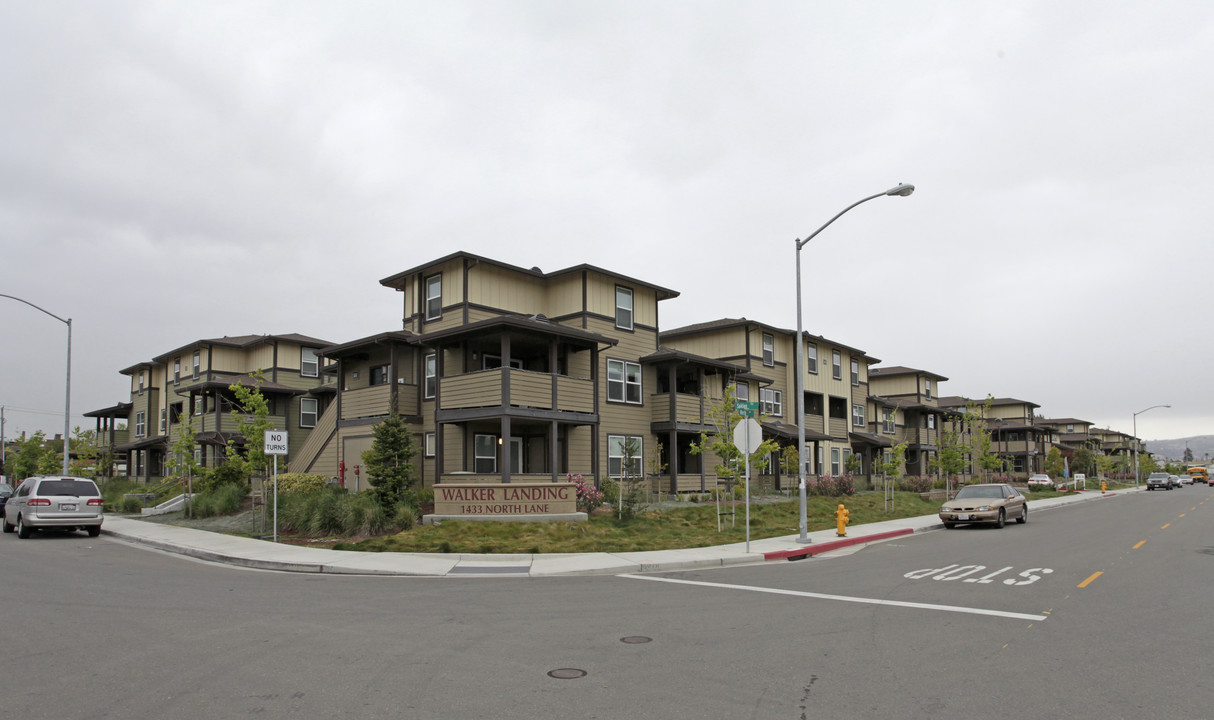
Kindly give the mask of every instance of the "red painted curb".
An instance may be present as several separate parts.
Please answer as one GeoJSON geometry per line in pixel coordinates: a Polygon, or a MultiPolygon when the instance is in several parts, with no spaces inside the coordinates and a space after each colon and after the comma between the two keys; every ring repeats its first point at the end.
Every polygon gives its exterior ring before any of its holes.
{"type": "Polygon", "coordinates": [[[791,560],[809,557],[822,553],[841,548],[906,535],[913,534],[914,530],[910,528],[830,541],[815,545],[789,550],[764,553],[764,560],[775,560],[782,559],[791,560]]]}

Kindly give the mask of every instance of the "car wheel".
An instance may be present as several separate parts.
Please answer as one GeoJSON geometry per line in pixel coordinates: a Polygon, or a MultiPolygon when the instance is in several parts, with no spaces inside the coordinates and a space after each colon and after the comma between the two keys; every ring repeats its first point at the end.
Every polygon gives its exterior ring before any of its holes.
{"type": "Polygon", "coordinates": [[[19,538],[23,539],[30,538],[31,530],[24,522],[22,516],[18,516],[18,520],[16,530],[19,538]]]}
{"type": "Polygon", "coordinates": [[[2,527],[0,527],[4,533],[13,533],[16,527],[9,523],[5,518],[2,522],[2,527]]]}
{"type": "Polygon", "coordinates": [[[944,522],[943,524],[946,529],[954,529],[956,525],[955,523],[951,522],[944,522]]]}
{"type": "Polygon", "coordinates": [[[1027,504],[1024,505],[1022,505],[1022,510],[1020,515],[1021,516],[1017,518],[1016,523],[1023,524],[1027,522],[1027,517],[1028,513],[1027,508],[1027,504]]]}
{"type": "Polygon", "coordinates": [[[996,523],[996,528],[1003,528],[1005,525],[1005,512],[1002,508],[999,510],[998,517],[996,523]]]}
{"type": "Polygon", "coordinates": [[[88,533],[89,537],[97,537],[100,535],[101,527],[99,526],[90,526],[86,528],[88,533]]]}

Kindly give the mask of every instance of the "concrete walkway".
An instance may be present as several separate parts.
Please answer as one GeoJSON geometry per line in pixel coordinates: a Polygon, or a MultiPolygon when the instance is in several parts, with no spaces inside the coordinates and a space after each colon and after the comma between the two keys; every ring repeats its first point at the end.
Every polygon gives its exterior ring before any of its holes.
{"type": "MultiPolygon", "coordinates": [[[[355,552],[303,547],[139,520],[133,517],[106,515],[102,532],[121,540],[203,560],[251,568],[295,572],[364,575],[476,577],[541,577],[669,571],[754,564],[778,560],[794,560],[943,527],[936,515],[899,519],[849,527],[845,538],[837,537],[834,529],[809,533],[809,543],[799,542],[797,534],[751,541],[748,553],[746,543],[691,549],[617,553],[525,554],[512,555],[370,552],[355,552]]],[[[1036,512],[1063,505],[1115,496],[1136,490],[1130,489],[1101,494],[1098,490],[1039,500],[1030,500],[1030,524],[1036,512]]]]}

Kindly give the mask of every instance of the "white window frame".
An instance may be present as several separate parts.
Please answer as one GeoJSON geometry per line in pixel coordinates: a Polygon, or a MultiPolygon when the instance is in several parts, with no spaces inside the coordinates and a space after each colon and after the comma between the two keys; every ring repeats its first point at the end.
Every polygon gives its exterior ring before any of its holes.
{"type": "Polygon", "coordinates": [[[842,371],[841,352],[837,350],[832,350],[832,377],[836,380],[842,380],[842,371]]]}
{"type": "Polygon", "coordinates": [[[192,356],[192,376],[195,380],[200,377],[200,368],[201,364],[200,357],[200,350],[194,350],[192,356]]]}
{"type": "Polygon", "coordinates": [[[490,434],[474,434],[474,450],[473,455],[474,459],[473,468],[474,472],[478,474],[493,474],[498,472],[497,468],[498,462],[498,436],[490,434]],[[490,439],[493,450],[493,456],[481,454],[481,440],[486,438],[490,439]],[[491,462],[491,469],[481,469],[480,465],[481,461],[491,462]]]}
{"type": "Polygon", "coordinates": [[[437,353],[430,353],[425,355],[423,363],[424,368],[423,391],[423,395],[424,399],[432,399],[436,396],[437,384],[437,353]]]}
{"type": "Polygon", "coordinates": [[[193,416],[200,416],[204,414],[205,410],[205,395],[201,394],[194,395],[193,404],[193,416]]]}
{"type": "Polygon", "coordinates": [[[932,399],[932,382],[930,378],[925,378],[925,399],[932,399]]]}
{"type": "Polygon", "coordinates": [[[173,367],[174,383],[180,382],[181,374],[181,359],[179,355],[178,357],[174,358],[173,367]]]}
{"type": "Polygon", "coordinates": [[[424,457],[434,457],[436,453],[436,432],[428,432],[424,434],[424,457]]]}
{"type": "Polygon", "coordinates": [[[319,402],[317,398],[309,398],[305,397],[300,399],[299,427],[304,428],[315,428],[319,414],[319,402]],[[309,415],[311,416],[311,422],[306,422],[309,415]],[[310,410],[304,409],[310,405],[310,410]]]}
{"type": "Polygon", "coordinates": [[[301,347],[300,352],[300,374],[304,377],[319,377],[319,359],[315,348],[301,347]]]}
{"type": "Polygon", "coordinates": [[[135,433],[135,437],[144,437],[146,434],[146,415],[144,411],[137,411],[135,414],[135,421],[134,425],[135,433]]]}
{"type": "Polygon", "coordinates": [[[927,426],[929,430],[936,430],[935,414],[927,414],[927,426]]]}
{"type": "Polygon", "coordinates": [[[816,343],[807,343],[806,353],[807,363],[807,371],[812,374],[818,374],[818,349],[816,343]]]}
{"type": "Polygon", "coordinates": [[[616,311],[615,324],[618,329],[633,330],[635,326],[634,319],[634,294],[632,289],[624,286],[615,286],[615,305],[616,311]]]}
{"type": "Polygon", "coordinates": [[[774,366],[775,362],[774,353],[774,334],[764,332],[761,336],[762,352],[762,361],[765,366],[774,366]]]}
{"type": "Polygon", "coordinates": [[[837,477],[841,475],[841,454],[839,448],[831,448],[831,477],[837,477]]]}
{"type": "Polygon", "coordinates": [[[442,315],[442,272],[428,277],[424,279],[425,302],[424,313],[425,320],[429,321],[441,319],[442,315]]]}
{"type": "Polygon", "coordinates": [[[760,412],[766,415],[781,417],[783,415],[782,410],[782,390],[770,388],[760,388],[760,412]]]}
{"type": "Polygon", "coordinates": [[[735,401],[744,402],[749,402],[749,383],[734,383],[734,391],[735,401]]]}
{"type": "Polygon", "coordinates": [[[854,386],[860,386],[860,365],[859,360],[855,358],[850,358],[851,384],[854,386]]]}
{"type": "Polygon", "coordinates": [[[137,392],[142,393],[145,387],[145,381],[144,374],[142,371],[138,374],[137,383],[137,392]]]}
{"type": "Polygon", "coordinates": [[[860,403],[853,403],[852,410],[852,423],[853,427],[865,428],[865,418],[866,412],[865,405],[860,403]]]}
{"type": "Polygon", "coordinates": [[[885,434],[893,435],[895,432],[895,424],[896,422],[895,411],[891,409],[882,409],[882,424],[885,434]]]}
{"type": "Polygon", "coordinates": [[[165,434],[167,430],[167,409],[162,408],[160,411],[160,415],[159,430],[160,434],[165,434]]]}
{"type": "Polygon", "coordinates": [[[639,363],[630,361],[607,358],[607,398],[608,402],[631,404],[642,404],[643,393],[641,367],[639,363]]]}
{"type": "Polygon", "coordinates": [[[625,442],[630,439],[636,440],[638,444],[638,451],[631,461],[629,470],[632,477],[642,477],[644,450],[644,436],[609,435],[607,437],[608,463],[608,476],[614,478],[622,477],[624,455],[623,451],[625,442]]]}

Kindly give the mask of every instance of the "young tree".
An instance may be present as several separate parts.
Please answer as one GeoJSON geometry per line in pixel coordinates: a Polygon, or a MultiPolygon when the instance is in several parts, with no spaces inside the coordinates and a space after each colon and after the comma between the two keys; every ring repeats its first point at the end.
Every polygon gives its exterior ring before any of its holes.
{"type": "Polygon", "coordinates": [[[259,370],[249,376],[254,384],[250,386],[238,381],[229,386],[236,398],[236,405],[230,413],[237,423],[237,428],[244,441],[243,452],[239,452],[234,442],[229,441],[229,449],[227,462],[238,462],[249,477],[259,473],[263,474],[268,464],[268,457],[264,451],[264,440],[266,431],[275,429],[269,419],[269,405],[261,390],[261,386],[264,381],[263,373],[259,370]]]}
{"type": "MultiPolygon", "coordinates": [[[[50,455],[44,445],[45,435],[41,430],[15,441],[16,452],[9,452],[7,457],[9,478],[13,485],[30,476],[41,474],[40,467],[45,464],[45,458],[50,455]]],[[[52,464],[58,461],[57,457],[51,456],[52,464]]]]}
{"type": "MultiPolygon", "coordinates": [[[[192,416],[183,422],[178,429],[178,439],[173,443],[168,461],[171,472],[179,478],[185,480],[185,489],[188,498],[193,492],[193,483],[198,473],[198,464],[194,457],[197,446],[192,416]]],[[[192,502],[186,506],[192,518],[192,502]]]]}
{"type": "Polygon", "coordinates": [[[387,511],[394,512],[400,504],[407,502],[416,480],[416,472],[412,461],[417,451],[407,425],[398,415],[394,414],[372,428],[373,440],[371,448],[362,454],[366,475],[376,502],[387,511]]]}
{"type": "Polygon", "coordinates": [[[1058,447],[1051,447],[1047,453],[1044,465],[1044,472],[1056,481],[1061,479],[1065,471],[1065,465],[1060,451],[1058,447]]]}
{"type": "Polygon", "coordinates": [[[1082,447],[1075,450],[1071,460],[1071,469],[1075,472],[1095,477],[1097,472],[1096,461],[1096,455],[1088,448],[1082,447]]]}
{"type": "Polygon", "coordinates": [[[98,461],[102,453],[97,443],[97,434],[95,430],[83,430],[77,425],[73,430],[70,451],[72,455],[70,463],[70,473],[75,476],[95,478],[101,474],[98,461]]]}
{"type": "MultiPolygon", "coordinates": [[[[714,469],[717,478],[727,480],[731,498],[733,494],[733,486],[743,466],[744,460],[741,453],[733,443],[734,427],[744,418],[737,409],[734,387],[730,385],[725,388],[724,396],[720,403],[709,408],[708,415],[713,431],[701,431],[699,441],[691,444],[690,453],[698,455],[708,453],[714,456],[718,462],[714,469]]],[[[778,444],[773,440],[763,440],[750,454],[750,462],[752,469],[763,470],[772,454],[778,450],[778,444]]]]}
{"type": "Polygon", "coordinates": [[[886,512],[890,512],[893,507],[893,489],[904,468],[905,456],[908,446],[908,442],[902,442],[881,455],[880,459],[874,462],[874,471],[882,476],[885,496],[885,504],[886,512]]]}

